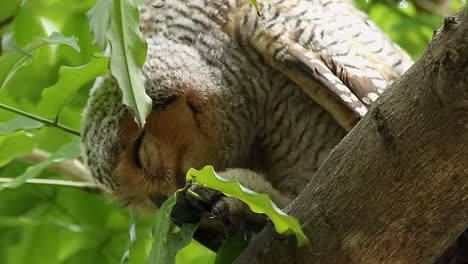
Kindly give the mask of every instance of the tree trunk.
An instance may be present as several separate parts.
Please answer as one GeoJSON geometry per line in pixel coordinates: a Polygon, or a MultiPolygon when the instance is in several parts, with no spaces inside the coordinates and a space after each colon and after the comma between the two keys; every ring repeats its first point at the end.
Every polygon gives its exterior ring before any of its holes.
{"type": "Polygon", "coordinates": [[[319,263],[323,264],[340,263],[389,263],[432,264],[456,239],[468,226],[468,15],[462,11],[455,17],[446,18],[444,25],[435,35],[423,57],[377,101],[370,111],[338,146],[333,150],[316,175],[300,195],[287,209],[288,213],[300,219],[312,245],[297,249],[293,237],[283,237],[276,234],[271,226],[267,226],[250,244],[235,263],[319,263]]]}

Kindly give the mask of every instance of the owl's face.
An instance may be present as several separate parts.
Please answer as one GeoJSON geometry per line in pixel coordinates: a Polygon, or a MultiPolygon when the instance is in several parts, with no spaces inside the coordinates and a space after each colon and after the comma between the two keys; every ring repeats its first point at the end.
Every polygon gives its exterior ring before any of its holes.
{"type": "Polygon", "coordinates": [[[155,110],[150,114],[143,130],[139,129],[131,115],[124,116],[120,126],[120,136],[125,147],[113,175],[124,185],[124,189],[115,193],[116,197],[125,200],[131,207],[134,203],[140,208],[159,207],[166,198],[185,185],[185,174],[190,167],[199,168],[207,164],[212,164],[216,163],[217,140],[211,137],[204,128],[210,127],[210,120],[203,117],[203,111],[196,107],[196,102],[189,97],[181,95],[172,99],[163,109],[155,110]]]}

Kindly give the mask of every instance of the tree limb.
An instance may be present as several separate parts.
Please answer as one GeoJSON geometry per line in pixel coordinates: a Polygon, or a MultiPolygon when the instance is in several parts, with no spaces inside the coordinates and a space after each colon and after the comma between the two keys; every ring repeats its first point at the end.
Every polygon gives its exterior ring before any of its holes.
{"type": "Polygon", "coordinates": [[[468,15],[462,11],[455,17],[447,18],[444,25],[435,35],[423,57],[377,101],[370,111],[338,146],[332,152],[303,192],[288,208],[288,213],[299,218],[307,235],[312,241],[310,246],[297,249],[294,239],[278,236],[270,226],[257,235],[235,263],[370,263],[407,263],[430,264],[468,227],[468,15]]]}
{"type": "MultiPolygon", "coordinates": [[[[93,182],[92,178],[90,173],[83,163],[77,159],[73,159],[71,160],[63,161],[50,166],[48,169],[58,173],[73,180],[87,182],[93,182]]],[[[32,163],[34,164],[39,163],[48,159],[51,154],[46,151],[39,149],[34,149],[32,153],[26,155],[18,158],[18,159],[28,163],[32,163]]]]}
{"type": "MultiPolygon", "coordinates": [[[[93,190],[97,189],[98,192],[99,190],[96,185],[90,182],[74,181],[63,180],[51,179],[40,179],[34,178],[32,179],[27,179],[25,183],[34,184],[48,185],[59,186],[70,187],[83,188],[93,190]]],[[[0,177],[0,183],[8,183],[12,182],[16,179],[14,178],[6,178],[0,177]]]]}

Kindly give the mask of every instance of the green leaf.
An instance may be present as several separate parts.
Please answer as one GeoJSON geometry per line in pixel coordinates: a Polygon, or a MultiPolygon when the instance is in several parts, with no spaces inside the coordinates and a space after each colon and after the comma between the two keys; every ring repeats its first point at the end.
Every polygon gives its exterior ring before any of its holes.
{"type": "Polygon", "coordinates": [[[65,261],[61,264],[79,264],[88,263],[92,264],[93,263],[106,264],[110,263],[99,251],[94,248],[88,248],[90,249],[86,249],[78,251],[78,252],[71,256],[65,261]]]}
{"type": "Polygon", "coordinates": [[[20,131],[8,135],[0,136],[0,167],[4,166],[10,162],[15,158],[21,156],[31,153],[36,145],[36,138],[33,134],[27,133],[24,131],[20,131]]]}
{"type": "Polygon", "coordinates": [[[10,0],[6,2],[4,2],[2,3],[2,7],[0,10],[0,21],[2,21],[2,22],[12,16],[16,13],[21,4],[21,0],[10,0]]]}
{"type": "Polygon", "coordinates": [[[93,80],[97,77],[105,74],[109,71],[107,67],[108,61],[108,57],[97,57],[99,58],[92,57],[89,63],[81,66],[75,67],[62,66],[59,71],[59,80],[52,86],[43,90],[42,95],[42,99],[38,107],[39,112],[46,118],[53,119],[57,116],[64,106],[83,85],[93,80]]]}
{"type": "Polygon", "coordinates": [[[38,121],[22,116],[17,116],[17,117],[9,121],[5,122],[0,122],[0,135],[4,135],[12,133],[19,130],[31,130],[38,129],[44,126],[44,124],[38,121]]]}
{"type": "Polygon", "coordinates": [[[131,213],[130,222],[129,237],[129,241],[128,246],[121,259],[120,264],[126,263],[130,258],[130,253],[132,245],[136,243],[136,226],[135,215],[131,213]]]}
{"type": "Polygon", "coordinates": [[[259,8],[258,4],[256,0],[249,0],[249,1],[255,8],[257,12],[259,12],[259,8]]]}
{"type": "Polygon", "coordinates": [[[177,253],[176,260],[176,264],[184,264],[188,263],[193,264],[210,264],[215,263],[216,256],[217,254],[199,243],[195,240],[192,239],[191,243],[187,246],[182,249],[177,253]]]}
{"type": "MultiPolygon", "coordinates": [[[[32,62],[29,57],[22,54],[14,53],[7,53],[0,57],[0,93],[8,82],[18,70],[32,62]]],[[[41,38],[41,41],[33,42],[27,45],[23,50],[28,54],[32,54],[37,52],[40,48],[46,44],[64,44],[70,46],[79,52],[79,47],[76,42],[76,37],[70,37],[66,38],[61,34],[57,32],[53,32],[48,38],[41,38]]]]}
{"type": "Polygon", "coordinates": [[[227,180],[217,175],[212,166],[206,166],[200,170],[197,170],[192,168],[187,172],[186,179],[189,180],[193,180],[197,184],[201,185],[220,191],[229,196],[234,197],[246,203],[253,212],[266,214],[270,218],[274,225],[277,232],[283,234],[294,234],[297,240],[298,246],[302,246],[308,243],[309,241],[302,230],[299,221],[295,218],[287,215],[271,201],[267,194],[259,194],[243,186],[236,180],[227,180]]]}
{"type": "Polygon", "coordinates": [[[17,188],[23,185],[27,180],[38,176],[44,169],[53,164],[78,157],[80,154],[80,142],[79,138],[75,137],[72,141],[67,144],[63,145],[59,148],[57,152],[53,153],[50,158],[35,165],[28,167],[24,173],[20,176],[16,177],[14,181],[4,184],[0,186],[0,191],[4,188],[17,188]]]}
{"type": "Polygon", "coordinates": [[[78,52],[80,52],[80,47],[78,46],[76,37],[72,36],[70,37],[66,37],[61,34],[62,33],[57,32],[53,32],[48,38],[40,38],[45,42],[51,44],[62,44],[67,45],[73,48],[78,52]]]}
{"type": "Polygon", "coordinates": [[[25,50],[18,45],[14,40],[12,36],[12,32],[6,32],[1,39],[1,46],[3,50],[4,51],[8,52],[12,52],[20,54],[26,56],[30,59],[32,59],[32,56],[25,50]]]}
{"type": "Polygon", "coordinates": [[[139,12],[133,1],[125,0],[114,0],[111,15],[111,23],[110,30],[106,33],[111,46],[110,67],[111,73],[117,80],[120,88],[123,94],[123,103],[129,106],[133,113],[139,125],[143,128],[146,118],[150,113],[152,105],[152,101],[145,91],[145,79],[142,70],[146,55],[147,49],[146,43],[139,30],[139,12]]]}
{"type": "Polygon", "coordinates": [[[177,252],[186,246],[191,242],[194,233],[198,227],[198,224],[183,224],[180,228],[174,225],[169,217],[176,202],[176,198],[177,192],[166,200],[157,212],[156,214],[154,223],[153,242],[152,248],[149,256],[147,260],[147,264],[174,264],[175,262],[177,252]]]}
{"type": "MultiPolygon", "coordinates": [[[[2,56],[0,56],[0,90],[1,92],[8,82],[18,70],[32,62],[31,59],[27,56],[21,54],[15,53],[6,53],[2,56]]],[[[26,46],[25,50],[29,55],[33,51],[43,45],[40,43],[33,43],[26,46]]]]}
{"type": "Polygon", "coordinates": [[[172,227],[174,225],[170,219],[170,215],[172,211],[173,207],[176,202],[176,194],[171,196],[164,202],[156,213],[155,216],[153,236],[153,243],[151,251],[149,256],[147,260],[147,264],[152,264],[165,263],[164,260],[167,256],[168,252],[167,247],[168,241],[168,237],[172,227]]]}
{"type": "Polygon", "coordinates": [[[88,18],[91,30],[94,35],[94,39],[93,43],[94,43],[102,49],[100,50],[105,50],[106,38],[106,34],[109,28],[110,24],[110,18],[112,7],[112,0],[98,0],[94,7],[86,14],[88,18]]]}
{"type": "Polygon", "coordinates": [[[238,234],[236,235],[227,237],[218,252],[216,257],[216,261],[215,264],[230,264],[234,262],[234,261],[246,247],[248,244],[248,240],[245,239],[242,234],[238,234]]]}
{"type": "MultiPolygon", "coordinates": [[[[11,0],[7,1],[3,1],[1,5],[0,12],[0,37],[4,31],[7,27],[8,25],[14,21],[14,18],[19,9],[21,5],[21,0],[11,0]]],[[[3,46],[4,51],[5,50],[5,46],[3,46]]]]}
{"type": "Polygon", "coordinates": [[[138,6],[144,6],[146,4],[147,0],[134,0],[134,3],[138,6]]]}

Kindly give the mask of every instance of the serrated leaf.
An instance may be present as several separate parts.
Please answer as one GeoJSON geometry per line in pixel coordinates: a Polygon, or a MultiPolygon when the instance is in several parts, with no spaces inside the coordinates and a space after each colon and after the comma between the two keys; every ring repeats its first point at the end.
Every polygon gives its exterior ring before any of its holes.
{"type": "Polygon", "coordinates": [[[27,133],[24,131],[20,131],[8,135],[0,136],[0,167],[1,167],[7,164],[17,157],[25,155],[32,152],[32,151],[36,145],[36,138],[33,134],[27,133]]]}
{"type": "Polygon", "coordinates": [[[150,113],[152,105],[152,101],[145,91],[145,79],[142,70],[146,55],[147,47],[146,43],[139,30],[139,10],[132,1],[126,0],[114,0],[111,15],[111,25],[107,35],[111,47],[110,66],[111,73],[117,80],[123,95],[123,103],[130,107],[140,127],[144,126],[146,118],[150,113]]]}
{"type": "Polygon", "coordinates": [[[180,228],[174,225],[170,218],[173,207],[176,202],[176,198],[177,192],[171,196],[163,203],[158,211],[157,211],[155,216],[153,236],[153,243],[150,254],[147,260],[146,264],[174,264],[177,252],[189,244],[192,239],[194,233],[198,227],[198,224],[183,224],[180,228]]]}
{"type": "Polygon", "coordinates": [[[12,133],[19,130],[31,130],[38,129],[44,126],[44,124],[38,121],[22,116],[17,116],[17,117],[9,121],[5,122],[0,122],[0,135],[4,135],[12,133]]]}
{"type": "Polygon", "coordinates": [[[93,80],[97,77],[105,74],[109,71],[107,67],[108,61],[108,57],[98,57],[100,58],[91,57],[90,63],[76,67],[62,66],[59,71],[59,80],[52,86],[43,90],[41,97],[42,97],[41,101],[38,107],[39,112],[46,118],[53,119],[57,116],[64,106],[83,85],[93,80]]]}
{"type": "Polygon", "coordinates": [[[88,11],[86,15],[89,21],[91,31],[94,35],[94,39],[93,43],[95,44],[103,50],[105,50],[106,38],[106,34],[110,26],[110,15],[112,8],[113,0],[98,0],[94,7],[89,11],[88,11]]]}
{"type": "Polygon", "coordinates": [[[79,138],[75,137],[72,141],[62,146],[46,160],[36,164],[27,168],[25,172],[17,177],[11,182],[0,185],[0,191],[4,188],[17,188],[21,186],[29,179],[33,178],[37,176],[45,169],[52,164],[75,158],[80,156],[80,142],[79,138]]]}
{"type": "Polygon", "coordinates": [[[47,38],[40,38],[45,42],[51,44],[62,44],[70,46],[78,52],[80,52],[80,47],[78,46],[76,37],[73,36],[67,37],[58,32],[54,32],[47,38]]]}
{"type": "Polygon", "coordinates": [[[200,170],[191,169],[187,172],[186,179],[195,181],[195,184],[201,185],[220,191],[229,196],[234,197],[246,203],[253,212],[266,214],[270,218],[274,225],[277,232],[283,234],[294,234],[296,237],[298,246],[302,246],[310,242],[303,232],[300,224],[297,219],[286,214],[273,203],[267,194],[259,194],[243,186],[236,180],[227,180],[218,175],[215,171],[212,166],[206,166],[200,170]]]}

